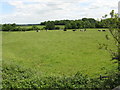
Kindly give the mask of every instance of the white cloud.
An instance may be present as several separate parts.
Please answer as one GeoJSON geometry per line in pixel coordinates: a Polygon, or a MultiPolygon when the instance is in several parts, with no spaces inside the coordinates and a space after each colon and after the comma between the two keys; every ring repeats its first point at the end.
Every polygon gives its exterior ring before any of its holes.
{"type": "Polygon", "coordinates": [[[4,0],[4,2],[8,2],[11,5],[16,6],[15,11],[14,13],[10,13],[6,15],[1,15],[2,19],[2,23],[35,23],[41,23],[39,22],[47,20],[66,19],[79,19],[84,17],[101,18],[102,16],[103,15],[108,14],[113,8],[117,13],[117,8],[118,2],[119,0],[86,0],[53,0],[44,0],[46,1],[40,0],[6,0],[6,1],[4,0]]]}

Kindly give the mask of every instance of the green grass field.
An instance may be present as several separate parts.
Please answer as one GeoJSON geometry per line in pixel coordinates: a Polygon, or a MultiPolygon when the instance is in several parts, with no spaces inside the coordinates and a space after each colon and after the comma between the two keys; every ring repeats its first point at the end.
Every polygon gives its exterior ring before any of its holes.
{"type": "MultiPolygon", "coordinates": [[[[3,32],[2,36],[3,44],[3,48],[2,46],[3,52],[3,65],[6,64],[13,64],[18,65],[25,68],[29,68],[34,71],[36,71],[38,75],[47,76],[53,76],[70,75],[74,74],[79,71],[89,76],[96,77],[100,75],[101,74],[103,75],[108,71],[114,70],[117,66],[118,65],[112,63],[110,54],[104,49],[99,49],[99,47],[100,47],[98,43],[106,43],[112,48],[114,48],[113,40],[108,41],[104,38],[106,34],[110,35],[108,31],[106,32],[98,32],[97,30],[93,30],[89,29],[87,32],[83,32],[77,31],[76,32],[70,31],[65,31],[67,32],[61,31],[51,31],[45,32],[47,31],[35,32],[34,31],[28,32],[3,32]]],[[[108,36],[111,38],[112,39],[112,36],[108,36]]]]}
{"type": "MultiPolygon", "coordinates": [[[[45,26],[46,25],[34,25],[41,29],[43,29],[45,26]]],[[[60,27],[60,29],[64,29],[64,25],[55,25],[55,27],[60,27]]],[[[32,28],[32,26],[21,26],[20,27],[24,28],[22,27],[27,28],[32,28]]],[[[18,26],[18,27],[19,27],[19,26],[18,26]]]]}

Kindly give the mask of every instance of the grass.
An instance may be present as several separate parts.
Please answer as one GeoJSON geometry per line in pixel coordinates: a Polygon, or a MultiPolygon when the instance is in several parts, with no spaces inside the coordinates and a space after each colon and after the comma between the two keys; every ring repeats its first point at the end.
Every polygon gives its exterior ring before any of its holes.
{"type": "Polygon", "coordinates": [[[77,32],[69,31],[66,32],[62,31],[51,31],[45,32],[47,31],[35,32],[3,32],[2,39],[3,37],[3,65],[5,64],[9,64],[9,63],[18,65],[24,68],[29,68],[34,71],[36,71],[38,76],[40,75],[45,76],[57,76],[68,75],[66,76],[72,75],[79,71],[80,72],[92,77],[98,77],[100,74],[105,75],[106,71],[110,71],[115,69],[117,66],[117,64],[113,64],[111,60],[110,54],[106,50],[102,49],[99,49],[99,44],[97,43],[107,43],[112,48],[114,48],[113,41],[108,41],[104,38],[106,34],[110,35],[108,31],[106,32],[99,32],[96,30],[90,30],[86,32],[82,32],[78,31],[77,32]]]}
{"type": "MultiPolygon", "coordinates": [[[[46,25],[34,25],[41,29],[43,29],[45,26],[46,25]]],[[[60,27],[60,29],[64,29],[64,25],[55,25],[55,27],[60,27]]],[[[18,27],[31,28],[33,27],[31,26],[18,26],[18,27]]]]}

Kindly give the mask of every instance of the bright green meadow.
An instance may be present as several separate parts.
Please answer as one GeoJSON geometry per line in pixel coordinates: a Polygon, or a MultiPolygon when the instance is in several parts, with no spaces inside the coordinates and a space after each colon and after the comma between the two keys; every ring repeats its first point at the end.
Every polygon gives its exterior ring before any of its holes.
{"type": "Polygon", "coordinates": [[[113,61],[111,61],[111,57],[109,52],[103,48],[102,49],[100,44],[104,43],[109,45],[107,46],[114,49],[115,47],[113,41],[113,39],[109,32],[109,31],[104,32],[100,32],[96,31],[99,29],[94,30],[90,29],[86,31],[88,32],[84,32],[76,31],[77,32],[69,31],[62,31],[52,30],[47,32],[43,30],[44,31],[38,32],[33,31],[23,32],[3,32],[2,37],[3,61],[3,65],[6,64],[11,64],[18,65],[24,68],[30,69],[36,72],[37,72],[38,77],[39,75],[46,76],[55,76],[68,75],[66,76],[72,75],[79,71],[80,72],[89,76],[94,77],[99,77],[100,74],[104,75],[107,73],[106,72],[114,70],[117,66],[117,64],[113,64],[113,61]],[[111,40],[106,40],[105,35],[109,35],[110,39],[111,40]]]}

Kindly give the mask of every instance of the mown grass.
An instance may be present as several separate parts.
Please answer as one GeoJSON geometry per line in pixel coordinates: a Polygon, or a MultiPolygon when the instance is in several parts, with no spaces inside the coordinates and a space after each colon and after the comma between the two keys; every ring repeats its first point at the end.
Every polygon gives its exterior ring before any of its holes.
{"type": "Polygon", "coordinates": [[[96,30],[88,30],[87,32],[83,32],[77,31],[78,32],[68,31],[67,32],[61,31],[51,31],[45,32],[47,31],[35,32],[3,32],[2,39],[3,37],[3,65],[12,64],[18,65],[21,67],[25,68],[29,68],[34,71],[35,71],[37,76],[41,75],[42,76],[61,76],[65,75],[69,76],[74,74],[79,71],[80,72],[91,77],[99,77],[100,74],[105,75],[107,71],[109,71],[114,70],[117,66],[118,65],[112,63],[110,54],[104,49],[99,49],[100,47],[98,43],[106,43],[110,45],[108,46],[112,48],[116,47],[114,46],[112,37],[107,30],[107,32],[99,32],[96,30]],[[108,36],[112,39],[108,41],[105,38],[106,33],[107,34],[111,36],[108,36]]]}

